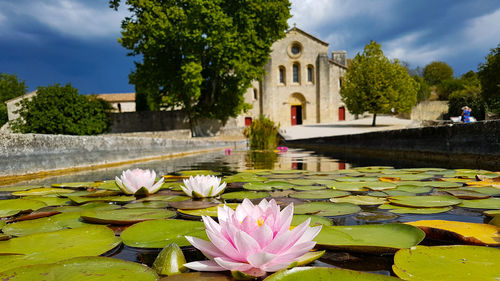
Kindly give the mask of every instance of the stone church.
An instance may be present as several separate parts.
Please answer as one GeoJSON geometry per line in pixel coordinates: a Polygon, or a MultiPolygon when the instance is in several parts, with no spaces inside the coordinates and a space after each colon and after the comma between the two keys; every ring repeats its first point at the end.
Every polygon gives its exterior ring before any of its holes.
{"type": "Polygon", "coordinates": [[[261,115],[266,116],[282,127],[304,124],[329,123],[336,121],[353,119],[342,102],[340,95],[341,78],[346,70],[346,51],[333,51],[331,57],[328,56],[328,48],[329,44],[305,32],[297,27],[293,27],[287,32],[286,37],[272,44],[272,52],[269,60],[265,67],[266,75],[261,81],[255,81],[245,94],[245,101],[254,107],[239,118],[238,123],[243,123],[247,126],[261,115]]]}

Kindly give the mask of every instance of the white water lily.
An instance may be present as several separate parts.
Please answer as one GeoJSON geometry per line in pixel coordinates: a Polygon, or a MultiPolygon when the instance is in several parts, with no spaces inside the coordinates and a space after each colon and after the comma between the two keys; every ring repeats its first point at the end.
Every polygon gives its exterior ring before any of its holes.
{"type": "Polygon", "coordinates": [[[186,195],[195,198],[214,197],[220,195],[224,190],[226,186],[225,182],[221,184],[221,178],[214,176],[210,176],[198,175],[194,177],[192,176],[188,179],[184,179],[184,186],[180,186],[186,195]]]}
{"type": "Polygon", "coordinates": [[[159,181],[155,183],[156,177],[155,171],[146,170],[138,169],[129,170],[123,171],[120,178],[116,177],[115,179],[117,184],[122,191],[126,194],[151,194],[155,193],[159,190],[163,183],[163,176],[159,181]]]}

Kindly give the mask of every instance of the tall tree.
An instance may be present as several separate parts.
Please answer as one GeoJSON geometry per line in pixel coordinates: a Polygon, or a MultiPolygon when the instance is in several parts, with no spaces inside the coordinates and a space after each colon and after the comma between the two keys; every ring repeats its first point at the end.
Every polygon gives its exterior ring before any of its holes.
{"type": "Polygon", "coordinates": [[[12,74],[0,73],[0,127],[8,121],[8,114],[6,105],[4,101],[26,94],[27,88],[24,81],[18,80],[17,76],[12,74]]]}
{"type": "Polygon", "coordinates": [[[434,61],[425,66],[423,73],[423,76],[426,81],[429,85],[437,85],[446,80],[449,80],[453,78],[453,69],[445,62],[438,61],[434,61]]]}
{"type": "MultiPolygon", "coordinates": [[[[122,21],[122,37],[118,40],[123,46],[131,51],[129,55],[141,57],[142,61],[135,62],[136,68],[130,75],[130,80],[136,87],[137,97],[147,99],[141,103],[147,109],[158,109],[160,105],[169,108],[182,108],[189,117],[193,134],[196,120],[202,117],[216,118],[224,122],[230,117],[234,117],[249,108],[243,97],[252,80],[261,79],[265,73],[263,68],[269,57],[271,45],[277,40],[285,36],[287,21],[290,16],[290,2],[285,0],[125,0],[126,4],[132,15],[122,21]]],[[[110,0],[110,7],[117,9],[121,0],[110,0]]]]}
{"type": "Polygon", "coordinates": [[[486,62],[482,63],[479,67],[478,75],[481,84],[482,92],[481,94],[488,110],[496,113],[500,113],[500,43],[496,48],[492,49],[486,58],[486,62]]]}
{"type": "Polygon", "coordinates": [[[408,75],[405,67],[399,64],[397,60],[391,62],[388,58],[384,56],[381,45],[373,41],[366,45],[362,54],[357,54],[348,68],[343,80],[343,85],[340,92],[343,101],[346,105],[349,111],[355,114],[360,114],[367,111],[373,114],[373,119],[372,126],[376,126],[376,115],[382,113],[390,113],[391,111],[402,112],[409,112],[416,103],[417,99],[418,83],[408,75]]]}

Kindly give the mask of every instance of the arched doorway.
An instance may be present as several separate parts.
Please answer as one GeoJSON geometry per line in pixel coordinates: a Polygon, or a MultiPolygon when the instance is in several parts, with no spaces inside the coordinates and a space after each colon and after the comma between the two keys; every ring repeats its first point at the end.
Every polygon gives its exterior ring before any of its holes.
{"type": "Polygon", "coordinates": [[[289,103],[291,108],[291,124],[292,126],[296,125],[300,125],[303,124],[303,119],[305,119],[305,109],[306,101],[303,95],[299,93],[295,93],[291,95],[289,99],[289,103]]]}

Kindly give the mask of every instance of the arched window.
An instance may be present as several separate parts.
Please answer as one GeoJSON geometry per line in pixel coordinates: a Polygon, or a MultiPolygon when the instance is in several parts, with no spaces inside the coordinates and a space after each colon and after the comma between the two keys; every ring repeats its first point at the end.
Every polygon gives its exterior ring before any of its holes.
{"type": "Polygon", "coordinates": [[[314,76],[313,67],[312,65],[308,65],[307,70],[307,82],[312,83],[314,83],[314,76]]]}
{"type": "Polygon", "coordinates": [[[300,83],[300,65],[298,63],[294,63],[292,68],[293,72],[293,78],[292,82],[295,83],[300,83]]]}
{"type": "Polygon", "coordinates": [[[258,90],[254,88],[253,91],[253,99],[256,100],[258,99],[258,90]]]}
{"type": "Polygon", "coordinates": [[[282,84],[286,84],[286,73],[285,68],[284,66],[280,66],[279,69],[279,83],[282,84]]]}

